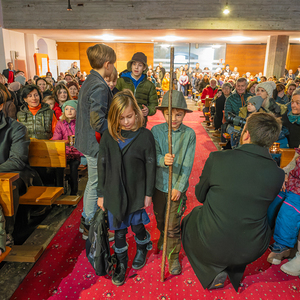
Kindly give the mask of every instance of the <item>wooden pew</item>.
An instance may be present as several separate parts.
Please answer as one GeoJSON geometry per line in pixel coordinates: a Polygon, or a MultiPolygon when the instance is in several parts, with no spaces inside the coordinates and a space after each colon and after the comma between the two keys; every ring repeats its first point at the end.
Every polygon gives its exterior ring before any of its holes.
{"type": "MultiPolygon", "coordinates": [[[[66,146],[65,141],[58,141],[44,140],[32,139],[29,146],[29,155],[28,157],[30,166],[36,167],[66,168],[66,146]]],[[[20,196],[19,200],[19,204],[32,205],[52,205],[56,201],[58,197],[62,195],[64,191],[63,187],[34,186],[30,186],[27,191],[24,195],[20,196]]]]}
{"type": "MultiPolygon", "coordinates": [[[[32,139],[29,146],[29,166],[36,167],[66,168],[66,145],[65,141],[57,141],[32,139]]],[[[62,195],[64,191],[64,187],[31,186],[24,195],[19,197],[19,204],[32,205],[50,205],[54,204],[75,205],[79,202],[82,196],[68,196],[62,195]]],[[[4,216],[14,216],[13,201],[13,181],[19,178],[19,173],[0,173],[0,203],[3,208],[4,216]]],[[[43,252],[44,249],[42,245],[16,245],[12,247],[11,251],[4,259],[4,261],[25,262],[35,262],[43,252]]]]}
{"type": "Polygon", "coordinates": [[[288,148],[286,149],[280,149],[281,153],[280,166],[280,168],[282,168],[286,166],[290,163],[293,158],[295,154],[295,150],[294,149],[290,149],[288,148]]]}

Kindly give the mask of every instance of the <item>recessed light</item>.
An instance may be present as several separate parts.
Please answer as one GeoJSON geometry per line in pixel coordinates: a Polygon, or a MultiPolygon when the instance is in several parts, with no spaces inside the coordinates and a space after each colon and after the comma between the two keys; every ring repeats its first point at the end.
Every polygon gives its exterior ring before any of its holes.
{"type": "Polygon", "coordinates": [[[221,40],[235,42],[241,42],[249,40],[251,40],[253,39],[248,37],[242,36],[231,36],[233,37],[228,37],[220,38],[221,40]]]}
{"type": "Polygon", "coordinates": [[[172,35],[168,35],[163,37],[159,37],[156,39],[161,40],[167,41],[169,42],[173,42],[181,40],[184,40],[185,38],[177,36],[172,35]]]}
{"type": "Polygon", "coordinates": [[[112,41],[117,39],[121,39],[123,38],[119,37],[109,34],[103,34],[99,36],[96,37],[99,39],[106,41],[112,41]]]}

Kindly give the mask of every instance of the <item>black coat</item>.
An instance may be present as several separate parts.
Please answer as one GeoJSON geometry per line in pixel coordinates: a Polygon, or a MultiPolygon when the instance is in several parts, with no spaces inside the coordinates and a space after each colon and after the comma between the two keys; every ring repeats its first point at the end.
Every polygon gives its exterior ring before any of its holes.
{"type": "Polygon", "coordinates": [[[144,207],[144,202],[145,196],[153,197],[155,185],[156,159],[156,153],[154,137],[148,129],[144,128],[140,128],[138,135],[125,147],[121,151],[117,142],[111,136],[108,130],[105,131],[100,141],[98,160],[98,184],[97,193],[98,197],[104,197],[104,207],[112,213],[117,223],[121,222],[126,216],[144,207]]]}
{"type": "Polygon", "coordinates": [[[182,226],[182,243],[188,258],[203,288],[207,288],[217,274],[226,269],[233,286],[237,290],[246,265],[254,261],[262,255],[268,247],[271,236],[271,231],[267,221],[267,209],[280,191],[284,178],[284,173],[271,158],[268,149],[253,144],[246,144],[234,150],[221,151],[211,153],[205,165],[199,182],[196,186],[195,193],[198,201],[204,205],[195,207],[190,214],[183,219],[182,226]]]}
{"type": "Polygon", "coordinates": [[[217,129],[221,128],[223,117],[223,113],[225,105],[226,98],[223,94],[218,98],[216,100],[216,112],[214,116],[214,123],[215,129],[217,129]]]}
{"type": "MultiPolygon", "coordinates": [[[[9,69],[4,69],[2,74],[8,79],[9,77],[9,69]]],[[[15,70],[14,70],[11,71],[14,73],[14,77],[16,72],[15,70]]]]}
{"type": "Polygon", "coordinates": [[[282,122],[283,126],[287,128],[289,132],[289,134],[287,137],[289,145],[289,148],[298,148],[300,144],[300,125],[296,123],[292,123],[288,120],[287,111],[282,117],[282,122]]]}

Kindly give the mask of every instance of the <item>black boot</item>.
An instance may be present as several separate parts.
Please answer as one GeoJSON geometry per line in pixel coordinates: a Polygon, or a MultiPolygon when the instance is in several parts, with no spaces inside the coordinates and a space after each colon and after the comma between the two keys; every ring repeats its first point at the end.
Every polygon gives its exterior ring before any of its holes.
{"type": "Polygon", "coordinates": [[[135,236],[137,251],[134,259],[132,264],[132,268],[137,270],[142,268],[146,263],[146,260],[147,252],[152,249],[152,243],[150,240],[150,235],[148,231],[146,231],[146,239],[141,241],[135,236]]]}
{"type": "Polygon", "coordinates": [[[125,277],[127,266],[128,261],[128,257],[127,248],[124,252],[118,253],[119,248],[115,248],[115,252],[117,259],[117,265],[114,273],[112,277],[112,283],[117,286],[118,286],[122,285],[125,281],[125,277]]]}

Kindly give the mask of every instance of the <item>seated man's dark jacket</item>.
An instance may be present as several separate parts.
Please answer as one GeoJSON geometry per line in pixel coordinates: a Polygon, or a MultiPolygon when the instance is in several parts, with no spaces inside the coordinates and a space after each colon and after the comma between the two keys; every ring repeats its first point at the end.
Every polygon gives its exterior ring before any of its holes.
{"type": "Polygon", "coordinates": [[[206,162],[199,182],[196,186],[195,193],[198,201],[204,205],[195,207],[190,214],[185,217],[182,222],[182,243],[188,258],[203,288],[207,288],[217,274],[226,270],[233,285],[237,291],[246,265],[257,259],[267,250],[271,236],[271,231],[267,219],[267,211],[270,204],[276,197],[280,190],[284,180],[284,173],[272,159],[267,148],[251,144],[246,144],[232,150],[212,152],[206,162]]]}
{"type": "Polygon", "coordinates": [[[8,172],[19,173],[21,178],[27,186],[30,185],[30,180],[37,174],[28,166],[28,157],[29,145],[30,141],[27,135],[27,130],[25,126],[17,121],[10,118],[9,117],[5,118],[2,112],[0,112],[0,172],[8,172]]]}

